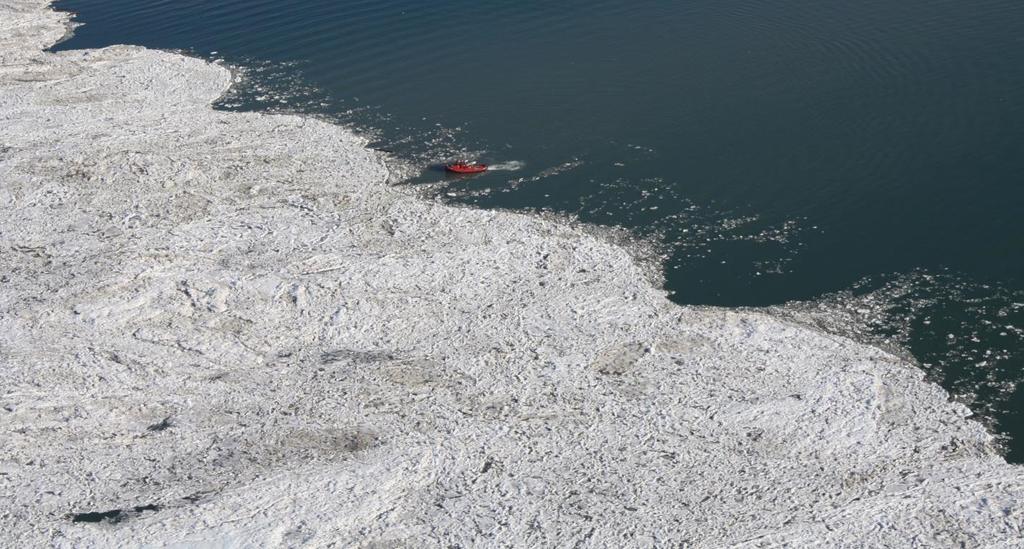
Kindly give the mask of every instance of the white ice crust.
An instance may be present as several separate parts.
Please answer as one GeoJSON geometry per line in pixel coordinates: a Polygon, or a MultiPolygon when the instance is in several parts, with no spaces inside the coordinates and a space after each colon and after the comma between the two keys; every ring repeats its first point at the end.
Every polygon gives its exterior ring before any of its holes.
{"type": "Polygon", "coordinates": [[[51,11],[45,0],[0,0],[0,546],[110,547],[147,545],[420,547],[425,546],[675,547],[680,546],[1005,546],[1022,544],[1024,473],[994,452],[989,434],[912,365],[882,351],[760,314],[675,306],[649,284],[625,250],[581,230],[526,215],[458,208],[422,200],[388,186],[382,159],[346,129],[301,117],[217,112],[209,106],[232,83],[229,70],[197,59],[135,47],[44,54],[68,29],[68,15],[51,11]],[[123,510],[114,522],[73,522],[74,514],[123,510]]]}

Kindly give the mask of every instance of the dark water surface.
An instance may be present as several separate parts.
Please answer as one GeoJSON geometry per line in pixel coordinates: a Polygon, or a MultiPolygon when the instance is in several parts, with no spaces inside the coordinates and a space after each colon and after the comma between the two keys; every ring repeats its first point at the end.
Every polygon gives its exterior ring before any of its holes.
{"type": "Polygon", "coordinates": [[[223,101],[222,108],[298,111],[317,114],[373,131],[378,144],[425,170],[411,184],[445,182],[439,192],[449,200],[491,207],[553,210],[599,224],[623,226],[665,245],[667,285],[680,303],[759,306],[808,299],[876,335],[892,337],[912,351],[932,377],[984,417],[997,432],[1010,435],[1009,458],[1024,461],[1024,253],[1024,4],[1018,0],[773,0],[417,1],[219,1],[62,0],[57,7],[77,12],[84,25],[60,50],[124,43],[175,49],[249,68],[249,81],[223,101]],[[427,167],[457,155],[471,156],[505,169],[469,179],[451,179],[427,167]]]}

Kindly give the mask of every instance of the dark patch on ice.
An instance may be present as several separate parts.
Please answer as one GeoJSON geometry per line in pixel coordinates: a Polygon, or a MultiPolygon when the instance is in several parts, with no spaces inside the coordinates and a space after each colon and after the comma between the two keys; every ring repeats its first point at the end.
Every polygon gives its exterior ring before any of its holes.
{"type": "Polygon", "coordinates": [[[755,442],[759,441],[763,436],[765,432],[764,429],[758,428],[754,428],[746,433],[747,438],[752,441],[755,442]]]}
{"type": "Polygon", "coordinates": [[[592,368],[601,374],[606,375],[621,376],[634,368],[637,362],[651,351],[650,347],[641,343],[634,343],[621,348],[611,349],[605,351],[598,356],[592,365],[592,368]]]}
{"type": "Polygon", "coordinates": [[[157,505],[150,504],[137,506],[127,509],[117,509],[105,511],[94,512],[72,513],[70,516],[72,522],[77,523],[100,523],[105,522],[113,524],[125,521],[147,511],[159,511],[160,507],[157,505]]]}
{"type": "Polygon", "coordinates": [[[153,432],[157,432],[164,431],[172,426],[170,415],[159,422],[155,424],[148,426],[146,430],[153,432]]]}
{"type": "Polygon", "coordinates": [[[328,364],[345,361],[360,364],[367,364],[385,361],[391,361],[395,359],[394,355],[390,353],[381,351],[366,351],[344,350],[345,349],[326,352],[321,355],[321,364],[328,364]]]}
{"type": "Polygon", "coordinates": [[[358,452],[372,448],[380,444],[378,436],[374,433],[369,431],[358,430],[344,436],[340,439],[343,444],[343,448],[350,452],[358,452]]]}
{"type": "Polygon", "coordinates": [[[195,504],[205,499],[209,496],[215,492],[212,491],[202,491],[181,498],[182,500],[191,504],[195,504]]]}

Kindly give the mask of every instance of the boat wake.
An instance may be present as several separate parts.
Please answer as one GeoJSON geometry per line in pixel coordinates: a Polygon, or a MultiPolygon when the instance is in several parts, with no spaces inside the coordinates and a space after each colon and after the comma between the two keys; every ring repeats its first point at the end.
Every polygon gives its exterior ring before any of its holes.
{"type": "Polygon", "coordinates": [[[525,166],[525,163],[521,161],[507,161],[509,162],[498,163],[489,165],[488,168],[489,171],[517,171],[521,169],[525,166]]]}

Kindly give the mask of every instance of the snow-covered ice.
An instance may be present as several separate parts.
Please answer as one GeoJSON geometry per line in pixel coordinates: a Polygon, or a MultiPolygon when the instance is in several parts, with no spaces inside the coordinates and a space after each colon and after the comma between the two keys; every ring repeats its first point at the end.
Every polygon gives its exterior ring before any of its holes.
{"type": "Polygon", "coordinates": [[[940,546],[1021,545],[1024,474],[995,453],[990,435],[913,366],[883,351],[758,313],[673,306],[623,249],[577,228],[531,216],[458,208],[422,200],[390,187],[382,158],[344,128],[294,116],[217,112],[208,106],[232,83],[228,69],[193,58],[135,47],[43,54],[70,29],[67,14],[52,12],[44,0],[0,0],[0,545],[98,547],[173,544],[228,546],[724,546],[940,546]]]}

